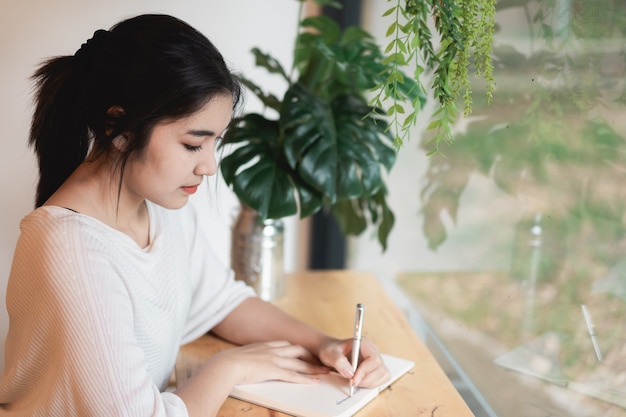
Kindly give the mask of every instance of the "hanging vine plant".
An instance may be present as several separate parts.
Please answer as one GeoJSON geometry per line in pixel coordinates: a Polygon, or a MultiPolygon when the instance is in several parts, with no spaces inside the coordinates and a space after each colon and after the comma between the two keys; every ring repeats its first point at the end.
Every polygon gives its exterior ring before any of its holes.
{"type": "Polygon", "coordinates": [[[402,89],[406,67],[414,66],[413,78],[417,83],[417,88],[425,90],[422,79],[425,74],[432,73],[432,92],[439,105],[428,128],[435,131],[429,154],[437,152],[442,141],[450,142],[454,139],[450,128],[458,116],[457,100],[461,97],[464,103],[464,114],[468,115],[472,109],[472,89],[470,83],[471,69],[486,82],[487,101],[491,102],[495,85],[492,61],[492,51],[496,12],[496,0],[386,0],[393,5],[382,15],[393,17],[385,36],[390,39],[385,51],[386,57],[385,64],[390,67],[386,81],[378,87],[371,104],[382,108],[382,103],[390,99],[393,105],[387,106],[395,136],[395,143],[398,148],[403,144],[411,127],[415,125],[422,104],[418,99],[407,103],[403,98],[402,89]],[[438,38],[433,40],[432,26],[438,38]],[[435,46],[436,39],[440,45],[435,46]]]}

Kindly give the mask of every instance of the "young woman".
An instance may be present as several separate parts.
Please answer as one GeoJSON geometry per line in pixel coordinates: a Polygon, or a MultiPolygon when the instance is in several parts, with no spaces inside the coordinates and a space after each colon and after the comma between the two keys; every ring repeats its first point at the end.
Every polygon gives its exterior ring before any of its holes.
{"type": "Polygon", "coordinates": [[[166,15],[141,15],[119,23],[109,31],[100,30],[73,55],[54,58],[43,64],[34,76],[38,86],[30,142],[37,154],[40,172],[35,210],[23,219],[7,291],[7,307],[10,319],[0,391],[0,416],[214,416],[235,384],[277,379],[299,383],[315,383],[317,377],[331,368],[365,388],[381,385],[389,376],[375,346],[365,340],[358,370],[353,375],[346,355],[352,343],[329,337],[255,297],[251,289],[233,279],[231,271],[220,266],[186,203],[206,176],[217,173],[214,149],[227,127],[240,97],[240,88],[217,49],[204,36],[180,20],[166,15]],[[164,392],[174,366],[179,347],[210,330],[241,346],[213,355],[189,382],[174,392],[164,392]]]}

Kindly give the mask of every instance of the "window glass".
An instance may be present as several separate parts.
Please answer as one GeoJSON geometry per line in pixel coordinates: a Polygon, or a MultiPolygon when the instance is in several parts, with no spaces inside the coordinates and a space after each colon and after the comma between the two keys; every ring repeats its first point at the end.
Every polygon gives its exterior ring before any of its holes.
{"type": "MultiPolygon", "coordinates": [[[[424,319],[425,338],[452,377],[466,384],[463,389],[477,416],[626,416],[626,3],[621,0],[500,0],[498,6],[494,53],[496,89],[491,105],[481,93],[485,84],[476,78],[472,114],[458,123],[454,142],[429,159],[425,156],[432,133],[419,126],[398,154],[398,163],[389,176],[390,201],[397,218],[387,252],[382,255],[371,235],[350,240],[349,268],[368,269],[395,282],[424,319]]],[[[365,0],[364,23],[367,29],[379,34],[381,44],[386,44],[385,30],[390,21],[381,19],[386,5],[365,0]]]]}

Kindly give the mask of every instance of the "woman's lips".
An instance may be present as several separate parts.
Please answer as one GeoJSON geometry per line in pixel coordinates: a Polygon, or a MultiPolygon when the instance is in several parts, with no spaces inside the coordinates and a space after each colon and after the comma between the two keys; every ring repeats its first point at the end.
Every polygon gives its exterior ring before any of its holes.
{"type": "Polygon", "coordinates": [[[198,185],[193,185],[195,186],[185,186],[181,187],[182,189],[182,190],[191,195],[192,194],[193,194],[197,191],[198,187],[198,185]]]}

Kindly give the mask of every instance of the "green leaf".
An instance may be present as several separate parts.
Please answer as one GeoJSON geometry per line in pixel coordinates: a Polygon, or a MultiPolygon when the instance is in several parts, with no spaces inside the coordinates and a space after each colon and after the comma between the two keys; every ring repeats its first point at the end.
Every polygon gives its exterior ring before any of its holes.
{"type": "Polygon", "coordinates": [[[544,38],[546,41],[550,42],[553,40],[554,36],[552,26],[551,26],[547,24],[543,24],[540,26],[542,26],[544,38]]]}
{"type": "Polygon", "coordinates": [[[346,200],[336,203],[332,208],[333,215],[338,222],[340,228],[345,235],[360,235],[367,227],[367,220],[362,209],[360,207],[357,211],[354,206],[358,207],[359,203],[358,198],[353,200],[346,200]]]}
{"type": "Polygon", "coordinates": [[[397,7],[394,6],[383,13],[382,17],[385,17],[390,15],[396,11],[397,7]]]}
{"type": "Polygon", "coordinates": [[[379,225],[378,230],[378,239],[382,247],[383,251],[386,251],[387,247],[388,238],[393,227],[395,223],[395,216],[392,211],[387,204],[384,198],[384,194],[383,193],[380,201],[380,204],[382,208],[382,220],[379,225]]]}
{"type": "Polygon", "coordinates": [[[383,65],[390,65],[396,63],[398,66],[402,66],[406,65],[406,60],[404,56],[400,53],[395,53],[387,55],[387,57],[383,59],[383,65]]]}
{"type": "Polygon", "coordinates": [[[258,143],[262,142],[269,146],[276,146],[278,143],[279,131],[277,121],[267,119],[262,115],[255,113],[249,113],[242,117],[235,118],[231,123],[224,137],[224,141],[220,145],[221,147],[232,144],[247,143],[258,143]]]}
{"type": "Polygon", "coordinates": [[[364,187],[363,187],[357,166],[353,161],[347,160],[339,159],[337,173],[338,174],[336,179],[338,199],[349,199],[361,196],[364,192],[364,187]]]}
{"type": "Polygon", "coordinates": [[[240,167],[248,163],[258,157],[257,149],[253,146],[245,146],[237,149],[229,155],[222,159],[220,163],[220,168],[226,184],[231,185],[235,182],[237,172],[240,167]]]}
{"type": "Polygon", "coordinates": [[[221,146],[232,145],[237,146],[233,152],[223,158],[220,164],[220,168],[226,183],[232,186],[233,190],[240,200],[257,211],[264,218],[279,218],[294,214],[297,210],[295,199],[295,189],[290,180],[291,172],[283,161],[278,146],[280,137],[277,121],[268,120],[257,114],[248,114],[243,117],[235,119],[225,135],[225,140],[221,146]]]}
{"type": "Polygon", "coordinates": [[[381,168],[378,161],[373,157],[372,150],[364,144],[357,142],[350,142],[349,151],[344,147],[340,150],[340,155],[350,155],[354,170],[344,170],[345,174],[339,177],[340,181],[340,186],[338,186],[338,194],[344,197],[350,198],[361,197],[368,197],[374,194],[383,184],[381,168]],[[343,186],[344,185],[354,184],[352,189],[343,186]],[[353,178],[341,178],[348,177],[348,174],[352,174],[353,178]]]}
{"type": "MultiPolygon", "coordinates": [[[[337,166],[338,162],[337,153],[333,138],[328,139],[320,135],[310,148],[303,154],[300,162],[298,171],[305,181],[314,188],[322,191],[332,203],[336,197],[337,166]]],[[[286,135],[286,142],[292,136],[286,135]]]]}
{"type": "Polygon", "coordinates": [[[325,102],[317,98],[299,84],[295,84],[287,91],[280,118],[280,128],[284,135],[283,143],[285,155],[290,166],[298,171],[302,178],[308,185],[324,194],[332,203],[336,194],[335,177],[337,164],[336,135],[333,116],[325,102]]]}
{"type": "Polygon", "coordinates": [[[377,234],[378,239],[383,251],[386,251],[388,238],[395,222],[395,216],[387,204],[386,197],[387,192],[386,187],[383,186],[374,197],[367,200],[361,200],[361,207],[366,205],[368,210],[370,219],[372,224],[378,225],[377,234]]]}
{"type": "Polygon", "coordinates": [[[299,211],[300,209],[300,218],[305,218],[319,211],[323,206],[324,201],[323,198],[323,194],[310,187],[302,180],[296,180],[295,183],[298,192],[300,204],[299,211]]]}
{"type": "Polygon", "coordinates": [[[383,250],[387,250],[387,243],[389,235],[395,223],[395,218],[385,199],[386,189],[382,188],[376,195],[371,198],[366,199],[362,198],[341,201],[332,206],[332,215],[336,218],[343,233],[347,235],[359,235],[365,231],[368,225],[368,222],[377,227],[377,236],[383,250]]]}
{"type": "Polygon", "coordinates": [[[403,123],[403,127],[408,127],[412,125],[416,122],[417,112],[412,112],[408,114],[403,123]]]}
{"type": "Polygon", "coordinates": [[[242,76],[238,76],[238,78],[243,85],[259,98],[264,105],[275,110],[279,112],[282,105],[282,101],[272,94],[267,94],[256,84],[250,80],[242,76]]]}
{"type": "Polygon", "coordinates": [[[239,172],[237,176],[237,180],[233,185],[233,190],[245,204],[257,210],[262,218],[280,218],[292,215],[297,213],[297,206],[295,198],[295,190],[289,179],[289,177],[284,171],[277,169],[277,165],[270,160],[264,159],[260,159],[257,163],[239,172]]]}
{"type": "MultiPolygon", "coordinates": [[[[407,48],[404,42],[399,41],[397,44],[398,48],[401,52],[401,53],[406,55],[408,52],[407,48]]],[[[407,58],[409,57],[405,58],[405,62],[408,62],[409,58],[407,58]]]]}
{"type": "Polygon", "coordinates": [[[261,51],[260,49],[255,47],[251,51],[255,57],[255,64],[266,69],[270,73],[276,74],[280,74],[285,80],[289,82],[289,78],[286,72],[278,60],[277,60],[270,55],[261,51]]]}
{"type": "Polygon", "coordinates": [[[373,36],[369,33],[361,28],[357,26],[350,26],[346,28],[340,38],[339,45],[346,46],[351,48],[354,47],[361,48],[370,44],[374,44],[375,40],[373,36]]]}
{"type": "Polygon", "coordinates": [[[441,119],[435,119],[431,121],[427,127],[427,130],[432,130],[441,126],[441,119]]]}
{"type": "Polygon", "coordinates": [[[310,17],[303,19],[300,25],[303,28],[314,30],[313,35],[314,37],[322,40],[326,45],[337,43],[340,37],[341,31],[339,24],[335,20],[323,15],[310,17]]]}
{"type": "Polygon", "coordinates": [[[338,176],[340,183],[338,187],[338,198],[347,198],[371,196],[383,185],[381,168],[390,169],[394,162],[396,155],[391,136],[387,131],[387,125],[385,121],[377,118],[374,111],[360,99],[353,96],[343,96],[337,98],[332,104],[332,111],[335,116],[335,123],[337,134],[337,148],[338,158],[341,164],[340,171],[345,171],[343,176],[338,176]],[[371,115],[364,118],[366,112],[371,115]]]}
{"type": "Polygon", "coordinates": [[[396,39],[394,39],[388,44],[384,52],[386,54],[387,54],[393,50],[398,42],[400,41],[396,39]]]}

